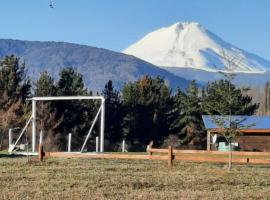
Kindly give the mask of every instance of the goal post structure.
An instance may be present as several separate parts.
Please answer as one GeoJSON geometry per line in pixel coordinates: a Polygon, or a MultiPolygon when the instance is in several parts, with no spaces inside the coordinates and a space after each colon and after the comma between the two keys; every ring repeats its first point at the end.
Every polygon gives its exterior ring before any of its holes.
{"type": "Polygon", "coordinates": [[[28,99],[26,99],[32,101],[32,114],[26,125],[19,136],[15,143],[9,151],[12,152],[22,136],[28,125],[32,122],[32,153],[36,152],[36,112],[37,114],[36,105],[37,101],[53,101],[74,100],[100,100],[101,102],[100,106],[93,121],[90,129],[87,135],[83,144],[80,152],[82,153],[89,138],[99,115],[100,115],[100,152],[104,152],[104,140],[105,120],[105,98],[102,96],[54,96],[50,97],[35,97],[28,99]]]}

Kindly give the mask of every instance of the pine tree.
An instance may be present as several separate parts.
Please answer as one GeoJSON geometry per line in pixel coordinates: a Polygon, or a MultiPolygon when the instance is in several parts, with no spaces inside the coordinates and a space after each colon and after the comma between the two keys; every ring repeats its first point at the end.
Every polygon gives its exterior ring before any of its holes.
{"type": "Polygon", "coordinates": [[[133,83],[129,83],[124,86],[122,91],[123,95],[123,110],[124,114],[123,119],[121,125],[124,139],[128,140],[131,144],[137,143],[136,138],[138,124],[138,120],[137,120],[139,116],[138,111],[138,93],[139,93],[138,89],[137,84],[133,83]]]}
{"type": "Polygon", "coordinates": [[[24,116],[28,113],[24,113],[28,109],[24,109],[26,104],[26,98],[30,96],[30,91],[31,87],[29,78],[26,75],[25,64],[20,62],[19,58],[13,56],[8,56],[3,59],[0,63],[0,133],[1,137],[0,140],[1,144],[0,148],[5,148],[7,144],[7,133],[9,128],[20,126],[20,127],[24,125],[25,121],[24,116]]]}
{"type": "Polygon", "coordinates": [[[41,73],[39,79],[34,83],[35,89],[35,96],[41,96],[39,97],[48,96],[55,96],[56,94],[56,87],[53,79],[49,74],[47,71],[41,73]]]}
{"type": "MultiPolygon", "coordinates": [[[[208,83],[204,91],[202,98],[202,105],[204,113],[210,115],[220,115],[221,113],[224,115],[251,115],[255,113],[258,107],[258,104],[252,102],[252,98],[250,96],[242,94],[242,90],[238,88],[228,80],[220,80],[210,83],[208,83]],[[231,113],[229,113],[229,105],[231,108],[231,113]]],[[[244,90],[248,90],[248,88],[244,88],[244,90]]]]}
{"type": "Polygon", "coordinates": [[[156,144],[161,144],[166,136],[169,134],[170,118],[173,102],[171,96],[171,92],[170,88],[166,85],[164,80],[159,77],[153,78],[146,76],[134,83],[130,83],[124,86],[123,93],[123,103],[125,110],[125,115],[123,121],[123,129],[124,133],[128,139],[133,145],[138,145],[145,149],[145,145],[149,143],[149,141],[154,140],[156,144]]]}
{"type": "MultiPolygon", "coordinates": [[[[65,149],[67,142],[67,137],[68,133],[72,133],[73,140],[73,144],[74,148],[79,148],[83,143],[85,135],[87,134],[90,127],[95,114],[97,111],[97,107],[99,102],[94,102],[86,100],[84,101],[66,101],[56,102],[57,113],[57,117],[64,119],[57,130],[61,134],[60,141],[60,149],[65,149]]],[[[56,85],[56,94],[60,96],[88,96],[93,94],[85,87],[82,74],[78,73],[72,68],[65,68],[60,72],[59,76],[60,76],[59,80],[56,85]]]]}
{"type": "Polygon", "coordinates": [[[86,90],[88,89],[85,87],[82,74],[78,73],[72,68],[64,68],[59,74],[60,78],[57,84],[57,95],[62,96],[81,95],[87,95],[90,93],[86,90]]]}
{"type": "Polygon", "coordinates": [[[114,149],[117,147],[117,143],[124,139],[124,138],[122,134],[121,123],[123,117],[122,106],[122,102],[120,96],[120,92],[114,89],[113,84],[111,80],[109,80],[104,89],[102,92],[103,97],[104,95],[105,101],[105,112],[106,110],[105,119],[105,125],[106,139],[109,143],[108,147],[107,148],[116,150],[114,149]]]}
{"type": "Polygon", "coordinates": [[[192,141],[194,141],[199,146],[202,148],[204,142],[206,137],[203,134],[203,125],[201,116],[202,112],[201,105],[201,101],[199,95],[199,91],[195,81],[192,81],[185,93],[180,90],[178,90],[176,96],[174,97],[176,105],[177,108],[179,112],[179,116],[176,119],[172,125],[172,127],[179,137],[182,145],[187,144],[192,141]]]}
{"type": "MultiPolygon", "coordinates": [[[[47,150],[58,150],[59,148],[59,141],[60,134],[56,132],[62,122],[62,118],[57,117],[57,111],[56,107],[55,102],[51,101],[38,101],[37,104],[37,130],[40,131],[42,130],[44,134],[45,139],[44,143],[47,150]]],[[[41,73],[40,77],[34,84],[34,95],[37,96],[55,96],[56,94],[56,87],[53,78],[47,73],[49,72],[45,72],[41,73]]]]}

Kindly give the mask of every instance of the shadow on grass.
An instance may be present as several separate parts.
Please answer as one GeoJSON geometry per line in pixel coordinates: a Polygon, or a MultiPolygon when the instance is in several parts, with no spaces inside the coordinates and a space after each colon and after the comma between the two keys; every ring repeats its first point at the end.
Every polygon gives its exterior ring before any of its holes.
{"type": "Polygon", "coordinates": [[[17,155],[5,153],[0,153],[0,158],[19,158],[25,156],[23,155],[17,155]]]}

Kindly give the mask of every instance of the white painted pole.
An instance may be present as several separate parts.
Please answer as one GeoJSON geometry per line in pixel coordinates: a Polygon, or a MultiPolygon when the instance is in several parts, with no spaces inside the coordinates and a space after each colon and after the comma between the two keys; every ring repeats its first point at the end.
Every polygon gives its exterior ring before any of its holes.
{"type": "Polygon", "coordinates": [[[71,152],[71,145],[72,135],[73,134],[69,133],[68,140],[68,152],[71,152]]]}
{"type": "Polygon", "coordinates": [[[90,136],[96,122],[101,112],[102,108],[103,107],[100,107],[93,121],[89,131],[86,137],[83,145],[81,149],[81,153],[82,153],[90,136]]]}
{"type": "Polygon", "coordinates": [[[104,137],[105,121],[105,100],[103,97],[101,107],[101,118],[100,133],[100,152],[104,152],[104,137]]]}
{"type": "Polygon", "coordinates": [[[125,152],[125,140],[123,140],[122,143],[122,152],[125,152]]]}
{"type": "Polygon", "coordinates": [[[10,151],[12,144],[13,139],[12,136],[12,130],[10,127],[8,134],[9,132],[9,145],[8,150],[10,151]]]}
{"type": "Polygon", "coordinates": [[[32,100],[32,152],[35,152],[36,148],[36,101],[34,100],[32,100]]]}
{"type": "Polygon", "coordinates": [[[12,148],[10,150],[11,153],[14,149],[16,145],[17,145],[23,134],[26,130],[32,119],[32,115],[27,122],[25,126],[21,132],[19,136],[14,144],[13,146],[12,144],[12,148]]]}
{"type": "Polygon", "coordinates": [[[96,151],[98,154],[99,150],[99,137],[96,137],[96,151]]]}
{"type": "Polygon", "coordinates": [[[11,147],[13,138],[12,137],[12,129],[10,127],[8,134],[9,132],[9,149],[11,147]]]}
{"type": "Polygon", "coordinates": [[[40,131],[39,144],[43,144],[43,130],[40,131]]]}

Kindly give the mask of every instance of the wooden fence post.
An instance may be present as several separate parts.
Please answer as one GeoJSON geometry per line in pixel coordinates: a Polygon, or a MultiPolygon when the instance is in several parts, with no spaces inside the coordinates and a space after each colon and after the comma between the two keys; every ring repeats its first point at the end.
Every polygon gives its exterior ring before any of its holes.
{"type": "Polygon", "coordinates": [[[211,133],[208,129],[207,134],[207,151],[211,151],[211,133]]]}
{"type": "Polygon", "coordinates": [[[168,167],[171,168],[173,163],[173,151],[172,146],[168,146],[168,167]]]}
{"type": "Polygon", "coordinates": [[[39,161],[43,161],[44,154],[43,149],[43,145],[41,144],[39,144],[38,153],[38,157],[39,161]]]}

